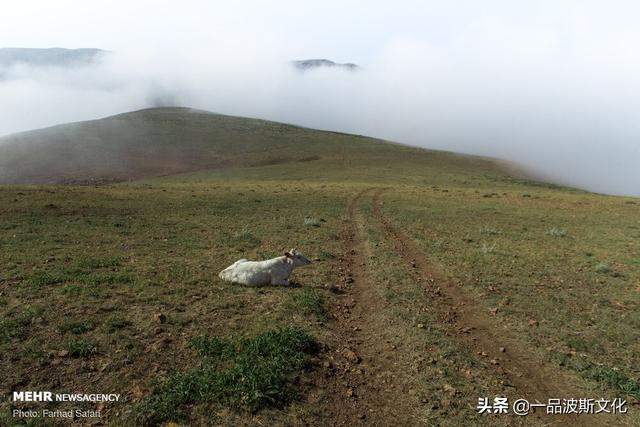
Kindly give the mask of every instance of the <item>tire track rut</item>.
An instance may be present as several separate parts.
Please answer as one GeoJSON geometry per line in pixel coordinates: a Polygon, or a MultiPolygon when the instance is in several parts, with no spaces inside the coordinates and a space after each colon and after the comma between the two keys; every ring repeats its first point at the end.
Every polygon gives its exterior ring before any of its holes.
{"type": "MultiPolygon", "coordinates": [[[[491,360],[496,377],[501,380],[506,389],[513,389],[512,396],[545,403],[550,398],[571,398],[586,397],[569,374],[539,359],[525,349],[504,326],[488,315],[478,302],[472,300],[463,290],[429,262],[428,258],[407,234],[395,226],[383,212],[381,196],[385,189],[370,188],[360,192],[349,201],[341,237],[343,244],[343,253],[337,265],[341,283],[337,286],[338,304],[333,308],[335,348],[325,366],[329,377],[322,381],[322,387],[328,391],[328,416],[333,426],[369,425],[382,426],[421,425],[421,404],[406,393],[415,378],[402,362],[402,358],[391,349],[389,343],[393,333],[379,316],[385,306],[367,271],[367,261],[372,255],[367,236],[365,225],[379,230],[404,261],[410,278],[422,286],[440,322],[450,331],[450,337],[485,360],[491,360]],[[374,221],[367,222],[358,209],[364,198],[371,198],[374,221]]],[[[546,425],[555,424],[569,424],[590,426],[606,424],[596,417],[567,415],[553,418],[539,412],[520,422],[546,425]]]]}
{"type": "MultiPolygon", "coordinates": [[[[487,315],[477,302],[473,301],[464,291],[444,274],[436,269],[412,239],[394,225],[390,219],[383,213],[381,196],[385,189],[377,189],[373,196],[373,214],[388,237],[393,240],[396,250],[406,262],[409,271],[415,281],[422,283],[431,295],[434,301],[433,308],[438,311],[443,323],[449,324],[456,339],[475,351],[479,355],[493,361],[497,374],[507,379],[506,386],[513,386],[519,397],[544,402],[549,398],[572,398],[584,397],[570,375],[537,359],[512,337],[509,330],[487,315]]],[[[544,422],[591,426],[605,424],[594,416],[564,416],[560,419],[552,420],[544,414],[536,413],[535,417],[544,422]]]]}
{"type": "Polygon", "coordinates": [[[330,401],[329,414],[332,425],[344,426],[361,425],[371,426],[418,425],[417,407],[405,398],[399,399],[407,390],[406,372],[385,338],[389,332],[385,325],[378,316],[383,304],[367,273],[366,261],[371,255],[363,228],[363,220],[358,211],[358,206],[363,197],[374,190],[368,189],[359,193],[348,204],[346,220],[342,231],[343,255],[339,262],[339,271],[341,279],[338,306],[334,308],[333,316],[335,320],[336,337],[339,343],[331,358],[332,377],[328,382],[330,401]]]}

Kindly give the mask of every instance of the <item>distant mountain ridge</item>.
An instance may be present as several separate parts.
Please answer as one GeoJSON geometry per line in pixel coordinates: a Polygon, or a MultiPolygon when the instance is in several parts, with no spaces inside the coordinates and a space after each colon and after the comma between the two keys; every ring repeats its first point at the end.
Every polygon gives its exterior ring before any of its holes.
{"type": "MultiPolygon", "coordinates": [[[[96,48],[80,48],[76,49],[60,48],[16,48],[6,47],[0,49],[0,67],[8,67],[20,64],[41,67],[49,66],[58,67],[70,67],[88,65],[98,62],[103,56],[111,52],[96,48]]],[[[339,63],[326,59],[308,59],[291,61],[294,67],[300,70],[305,71],[323,68],[337,68],[354,71],[360,68],[356,63],[339,63]]]]}
{"type": "Polygon", "coordinates": [[[352,63],[337,63],[333,61],[326,59],[307,59],[305,60],[298,60],[292,61],[293,65],[297,68],[304,71],[316,69],[321,68],[340,68],[352,71],[356,70],[360,67],[356,64],[352,63]]]}
{"type": "Polygon", "coordinates": [[[0,67],[7,67],[15,65],[22,64],[33,66],[44,66],[67,67],[89,65],[100,60],[100,58],[109,52],[105,50],[93,48],[68,49],[64,48],[0,48],[0,67]]]}

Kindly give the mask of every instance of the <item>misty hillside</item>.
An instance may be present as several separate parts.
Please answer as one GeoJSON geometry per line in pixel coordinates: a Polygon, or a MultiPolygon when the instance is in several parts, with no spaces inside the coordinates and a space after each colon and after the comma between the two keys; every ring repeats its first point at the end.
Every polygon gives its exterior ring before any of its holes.
{"type": "Polygon", "coordinates": [[[11,135],[0,138],[0,183],[98,183],[123,181],[209,169],[261,166],[297,162],[303,167],[311,162],[323,161],[332,167],[353,167],[358,164],[383,165],[392,160],[418,162],[421,167],[441,163],[442,157],[446,155],[448,167],[468,168],[471,163],[477,168],[477,158],[414,148],[359,136],[308,129],[274,122],[220,115],[198,110],[171,107],[141,110],[97,120],[63,125],[11,135]]]}
{"type": "Polygon", "coordinates": [[[309,70],[321,68],[339,68],[346,69],[352,71],[359,69],[358,65],[351,63],[337,63],[330,60],[324,59],[308,59],[306,60],[299,60],[293,61],[293,65],[297,68],[304,71],[309,70]]]}
{"type": "Polygon", "coordinates": [[[0,48],[0,66],[6,67],[18,64],[24,64],[32,66],[50,66],[65,67],[91,64],[108,52],[100,49],[88,48],[75,49],[55,48],[0,48]]]}

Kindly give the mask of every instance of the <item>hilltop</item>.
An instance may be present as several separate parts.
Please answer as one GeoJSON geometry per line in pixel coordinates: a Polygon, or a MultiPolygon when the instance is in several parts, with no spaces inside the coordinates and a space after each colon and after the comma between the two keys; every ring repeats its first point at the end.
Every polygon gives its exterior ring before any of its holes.
{"type": "Polygon", "coordinates": [[[326,59],[308,59],[306,60],[299,60],[293,61],[294,66],[299,69],[304,71],[321,68],[340,68],[345,69],[351,71],[355,71],[360,67],[356,64],[352,63],[337,63],[333,61],[326,59]]]}
{"type": "MultiPolygon", "coordinates": [[[[141,110],[97,120],[61,125],[39,130],[25,132],[0,138],[0,183],[97,183],[127,181],[201,170],[237,167],[246,167],[297,162],[360,160],[365,163],[374,159],[408,159],[418,155],[432,158],[437,153],[365,137],[310,129],[262,120],[221,115],[187,108],[166,107],[141,110]]],[[[459,161],[464,157],[451,155],[459,161]]]]}

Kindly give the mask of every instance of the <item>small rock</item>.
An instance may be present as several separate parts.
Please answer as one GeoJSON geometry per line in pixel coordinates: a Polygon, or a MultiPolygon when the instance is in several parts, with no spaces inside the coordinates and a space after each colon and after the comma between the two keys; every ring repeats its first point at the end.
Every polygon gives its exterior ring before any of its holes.
{"type": "Polygon", "coordinates": [[[421,323],[420,322],[417,326],[418,328],[423,329],[425,328],[425,325],[421,323]]]}
{"type": "Polygon", "coordinates": [[[167,318],[165,314],[161,313],[159,313],[155,315],[155,319],[160,323],[162,324],[166,323],[167,318]]]}
{"type": "Polygon", "coordinates": [[[490,363],[494,365],[498,365],[499,364],[498,360],[494,359],[492,359],[491,358],[490,363]]]}
{"type": "Polygon", "coordinates": [[[348,388],[345,393],[346,396],[349,397],[353,397],[355,394],[354,390],[352,388],[348,388]]]}
{"type": "Polygon", "coordinates": [[[62,350],[57,353],[57,356],[61,357],[65,357],[68,356],[69,352],[66,350],[62,350]]]}
{"type": "Polygon", "coordinates": [[[506,352],[506,348],[504,347],[500,347],[499,351],[503,353],[506,352]]]}

